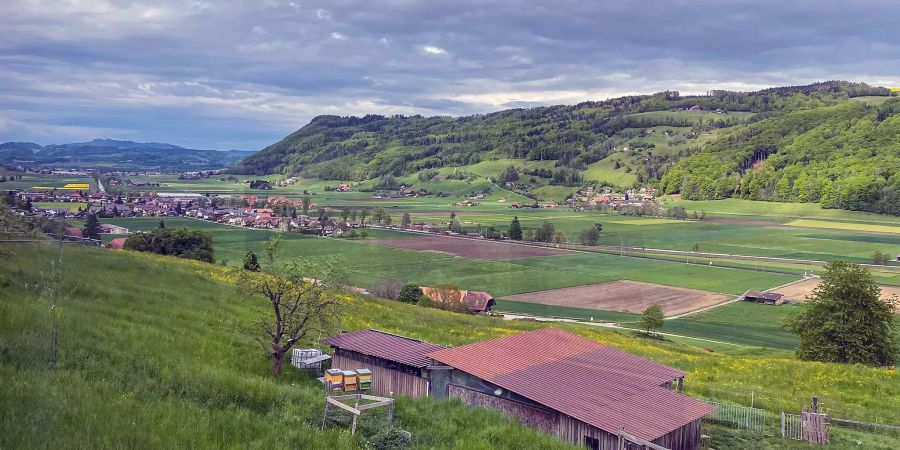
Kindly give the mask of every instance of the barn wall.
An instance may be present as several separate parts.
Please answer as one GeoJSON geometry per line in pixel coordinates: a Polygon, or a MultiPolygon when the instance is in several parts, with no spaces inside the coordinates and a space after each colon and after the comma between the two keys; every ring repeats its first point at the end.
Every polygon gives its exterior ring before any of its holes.
{"type": "Polygon", "coordinates": [[[559,419],[559,429],[557,435],[562,439],[576,445],[584,445],[585,436],[596,438],[599,442],[599,450],[618,450],[618,436],[611,434],[573,418],[564,414],[560,414],[559,419]]]}
{"type": "Polygon", "coordinates": [[[701,419],[697,419],[653,441],[654,443],[673,450],[694,450],[700,448],[701,436],[701,419]]]}
{"type": "MultiPolygon", "coordinates": [[[[387,368],[371,358],[356,358],[353,352],[341,352],[332,358],[332,368],[344,370],[353,370],[361,368],[366,368],[372,370],[373,382],[371,393],[378,396],[403,395],[415,398],[429,396],[429,381],[419,376],[392,368],[387,368]]],[[[414,368],[408,368],[408,371],[414,371],[414,368]]]]}
{"type": "Polygon", "coordinates": [[[449,396],[461,399],[465,403],[472,406],[479,406],[499,410],[527,426],[551,434],[556,434],[558,426],[559,414],[555,411],[536,408],[525,404],[454,385],[450,385],[449,390],[449,396]]]}

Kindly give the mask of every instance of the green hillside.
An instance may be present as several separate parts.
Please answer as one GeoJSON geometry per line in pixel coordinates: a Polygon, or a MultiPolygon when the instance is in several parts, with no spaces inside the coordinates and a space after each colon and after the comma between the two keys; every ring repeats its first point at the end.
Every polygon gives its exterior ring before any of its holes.
{"type": "Polygon", "coordinates": [[[900,99],[892,99],[877,106],[861,102],[849,102],[837,105],[776,115],[730,131],[699,153],[681,160],[662,178],[660,186],[667,193],[681,193],[684,199],[705,200],[735,197],[751,199],[796,202],[817,202],[826,207],[900,215],[900,99]]]}
{"type": "MultiPolygon", "coordinates": [[[[489,114],[458,117],[386,116],[345,117],[319,116],[291,135],[240,162],[234,169],[236,173],[297,175],[325,180],[374,181],[376,187],[386,178],[426,188],[428,182],[451,181],[477,184],[475,179],[509,182],[501,174],[509,165],[519,169],[516,190],[537,198],[560,200],[585,185],[607,185],[621,188],[661,186],[668,193],[682,193],[685,199],[739,198],[820,203],[825,207],[900,214],[898,155],[900,148],[900,100],[890,100],[890,91],[861,84],[836,81],[750,92],[713,91],[704,96],[685,96],[669,91],[651,95],[626,97],[578,104],[507,110],[489,114]]],[[[488,183],[477,188],[491,189],[488,183]]]]}
{"type": "MultiPolygon", "coordinates": [[[[278,379],[270,377],[267,356],[255,339],[252,327],[265,311],[260,300],[240,296],[226,267],[145,254],[49,244],[3,245],[0,270],[0,405],[0,448],[364,448],[366,436],[350,437],[346,429],[318,430],[323,394],[316,380],[290,369],[278,379]],[[60,351],[56,367],[49,367],[49,336],[54,312],[58,318],[60,351]]],[[[792,411],[815,394],[836,414],[844,417],[897,423],[900,419],[894,400],[900,393],[898,373],[878,368],[798,362],[787,351],[748,349],[721,354],[671,342],[643,340],[622,332],[572,325],[560,325],[568,330],[687,371],[687,394],[705,398],[745,403],[753,396],[756,405],[769,411],[771,424],[779,410],[792,411]]],[[[457,401],[399,400],[396,425],[411,432],[414,448],[571,448],[549,437],[522,427],[495,411],[465,407],[457,401]]],[[[343,329],[378,328],[447,345],[457,345],[544,326],[534,322],[515,322],[450,313],[366,297],[346,302],[343,329]]],[[[807,448],[802,444],[712,426],[712,444],[716,448],[807,448]]],[[[832,447],[889,449],[898,446],[895,438],[835,428],[832,433],[832,447]]],[[[373,420],[362,428],[371,430],[379,421],[373,420]]],[[[320,345],[312,340],[303,346],[320,345]]]]}

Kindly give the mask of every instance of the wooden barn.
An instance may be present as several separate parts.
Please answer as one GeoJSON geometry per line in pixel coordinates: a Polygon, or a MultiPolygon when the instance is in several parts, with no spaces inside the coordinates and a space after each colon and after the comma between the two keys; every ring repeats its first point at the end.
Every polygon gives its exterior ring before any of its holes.
{"type": "Polygon", "coordinates": [[[357,332],[343,333],[323,341],[333,348],[332,368],[347,370],[366,368],[371,370],[374,379],[371,391],[372,395],[385,396],[405,395],[412,397],[429,396],[430,384],[427,368],[431,362],[426,355],[430,352],[445,349],[445,347],[427,343],[410,338],[374,330],[363,330],[357,332]]]}
{"type": "Polygon", "coordinates": [[[430,352],[431,394],[435,397],[455,397],[470,405],[499,409],[528,426],[553,434],[566,441],[597,450],[619,449],[620,434],[638,443],[642,439],[672,450],[692,450],[700,447],[700,421],[715,408],[704,402],[683,395],[673,390],[683,386],[684,372],[553,328],[546,328],[473,344],[430,352]]]}
{"type": "Polygon", "coordinates": [[[759,303],[771,305],[780,305],[784,303],[784,297],[782,294],[774,292],[754,291],[748,291],[742,296],[744,300],[759,303]]]}

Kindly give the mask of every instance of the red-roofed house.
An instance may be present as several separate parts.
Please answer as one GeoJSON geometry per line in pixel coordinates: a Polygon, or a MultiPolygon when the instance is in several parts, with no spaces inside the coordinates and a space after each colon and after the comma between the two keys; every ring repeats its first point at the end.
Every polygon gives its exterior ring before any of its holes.
{"type": "Polygon", "coordinates": [[[545,328],[468,345],[427,353],[434,361],[430,368],[431,395],[435,397],[455,397],[470,405],[499,409],[526,425],[555,435],[567,441],[593,449],[618,449],[619,431],[673,450],[692,450],[700,447],[700,419],[714,410],[714,406],[678,393],[672,388],[682,385],[685,372],[552,328],[545,328]]]}
{"type": "Polygon", "coordinates": [[[83,234],[82,229],[75,227],[66,227],[65,230],[65,235],[68,236],[79,237],[83,237],[83,234]]]}
{"type": "Polygon", "coordinates": [[[381,396],[404,395],[414,397],[428,396],[430,388],[427,368],[430,363],[427,353],[446,348],[410,338],[374,330],[364,330],[350,333],[343,333],[323,341],[333,348],[332,368],[351,370],[366,368],[372,370],[373,378],[372,394],[381,396]]]}

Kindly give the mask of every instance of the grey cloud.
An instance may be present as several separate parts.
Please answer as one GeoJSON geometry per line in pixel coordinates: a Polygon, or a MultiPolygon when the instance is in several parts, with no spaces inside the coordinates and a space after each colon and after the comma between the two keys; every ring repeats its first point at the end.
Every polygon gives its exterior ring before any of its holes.
{"type": "Polygon", "coordinates": [[[259,148],[300,127],[317,114],[413,113],[454,115],[673,89],[696,93],[715,88],[746,89],[835,78],[900,83],[900,48],[895,37],[900,24],[891,2],[783,1],[658,1],[644,2],[556,0],[552,2],[459,0],[455,2],[385,1],[291,1],[140,2],[104,0],[42,4],[13,0],[0,4],[0,92],[0,139],[52,139],[53,129],[67,133],[110,131],[131,139],[165,141],[198,147],[259,148]],[[429,53],[426,46],[444,50],[429,53]]]}

